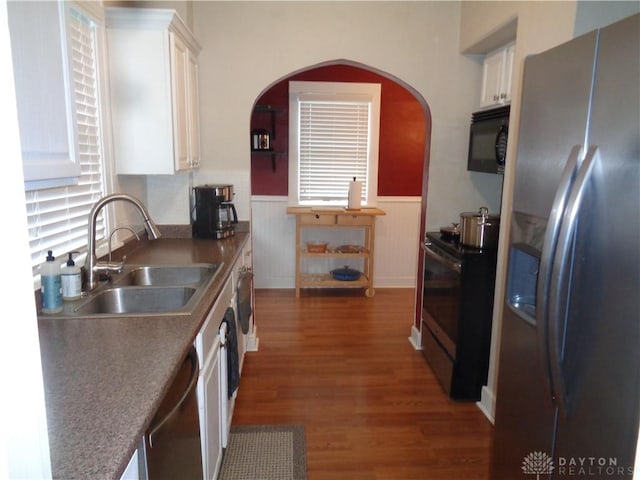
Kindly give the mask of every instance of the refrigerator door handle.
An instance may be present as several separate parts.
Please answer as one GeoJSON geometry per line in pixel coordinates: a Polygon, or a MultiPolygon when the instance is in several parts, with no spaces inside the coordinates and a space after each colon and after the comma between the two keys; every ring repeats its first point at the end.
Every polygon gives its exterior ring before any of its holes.
{"type": "Polygon", "coordinates": [[[159,421],[149,427],[148,439],[150,448],[153,448],[153,438],[163,427],[170,419],[174,417],[196,385],[199,374],[199,361],[195,348],[192,346],[187,355],[187,359],[184,362],[189,361],[191,365],[191,370],[189,382],[181,397],[168,414],[159,421]]]}
{"type": "Polygon", "coordinates": [[[536,308],[537,342],[540,361],[543,367],[545,384],[551,396],[555,395],[552,382],[549,349],[548,323],[549,323],[548,311],[552,264],[564,213],[571,188],[575,180],[578,163],[582,149],[582,145],[576,145],[571,150],[561,176],[550,213],[540,260],[537,283],[536,308]]]}
{"type": "Polygon", "coordinates": [[[573,248],[578,216],[588,181],[595,165],[599,160],[599,151],[597,146],[591,146],[580,166],[568,200],[557,243],[551,275],[549,298],[549,351],[552,387],[555,394],[556,403],[560,412],[564,417],[568,416],[570,408],[570,400],[567,389],[566,380],[563,373],[563,350],[567,316],[569,306],[573,248]]]}

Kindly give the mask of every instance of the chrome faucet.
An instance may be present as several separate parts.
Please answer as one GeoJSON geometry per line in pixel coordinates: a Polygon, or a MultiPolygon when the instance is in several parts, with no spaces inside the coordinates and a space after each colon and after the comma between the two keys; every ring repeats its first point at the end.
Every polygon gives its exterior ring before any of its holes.
{"type": "Polygon", "coordinates": [[[96,227],[97,217],[102,208],[109,203],[119,200],[125,201],[131,203],[136,206],[142,217],[145,230],[146,230],[150,239],[156,239],[160,237],[161,233],[151,218],[145,206],[137,199],[129,194],[118,193],[106,196],[97,201],[92,208],[89,214],[88,227],[88,250],[85,265],[87,276],[86,290],[91,291],[99,285],[98,274],[102,272],[118,272],[122,270],[124,261],[116,264],[108,262],[98,262],[96,254],[96,227]]]}
{"type": "MultiPolygon", "coordinates": [[[[131,227],[127,226],[122,227],[118,227],[112,230],[111,234],[109,235],[108,248],[108,261],[111,262],[112,260],[112,240],[115,233],[119,230],[127,230],[131,232],[139,242],[140,238],[137,232],[131,227]]],[[[122,257],[122,262],[123,264],[126,258],[126,255],[122,257]]]]}

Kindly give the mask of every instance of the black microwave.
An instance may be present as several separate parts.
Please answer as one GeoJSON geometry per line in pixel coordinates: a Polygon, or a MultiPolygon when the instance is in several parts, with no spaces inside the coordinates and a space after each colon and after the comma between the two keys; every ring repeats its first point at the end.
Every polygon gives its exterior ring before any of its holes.
{"type": "Polygon", "coordinates": [[[472,171],[499,174],[503,174],[504,170],[507,146],[510,105],[479,111],[472,114],[472,118],[470,130],[468,159],[467,170],[472,171]]]}

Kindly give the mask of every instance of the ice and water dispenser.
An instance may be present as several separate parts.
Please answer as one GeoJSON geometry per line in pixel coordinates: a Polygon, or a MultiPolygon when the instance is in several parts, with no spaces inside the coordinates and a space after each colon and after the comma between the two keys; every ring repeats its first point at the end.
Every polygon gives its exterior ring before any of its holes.
{"type": "Polygon", "coordinates": [[[529,246],[525,244],[513,244],[510,249],[509,258],[507,290],[507,303],[517,314],[530,323],[535,324],[536,316],[536,291],[540,259],[538,254],[529,246]]]}
{"type": "Polygon", "coordinates": [[[519,211],[514,211],[512,217],[510,247],[508,261],[508,270],[506,290],[506,302],[508,307],[517,315],[531,325],[536,326],[536,310],[538,275],[548,219],[540,217],[519,211]]]}

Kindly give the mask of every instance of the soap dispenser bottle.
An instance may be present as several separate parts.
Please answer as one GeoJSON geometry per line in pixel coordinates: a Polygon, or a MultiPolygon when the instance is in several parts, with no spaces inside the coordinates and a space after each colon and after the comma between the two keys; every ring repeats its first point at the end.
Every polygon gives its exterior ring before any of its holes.
{"type": "Polygon", "coordinates": [[[41,280],[42,306],[42,312],[46,314],[53,314],[62,311],[62,299],[61,276],[59,264],[55,262],[55,258],[49,249],[45,262],[40,266],[41,280]]]}
{"type": "Polygon", "coordinates": [[[81,270],[79,266],[77,266],[73,260],[73,254],[78,252],[70,252],[68,255],[68,259],[65,267],[61,269],[62,292],[62,298],[65,300],[75,300],[81,297],[81,270]]]}

